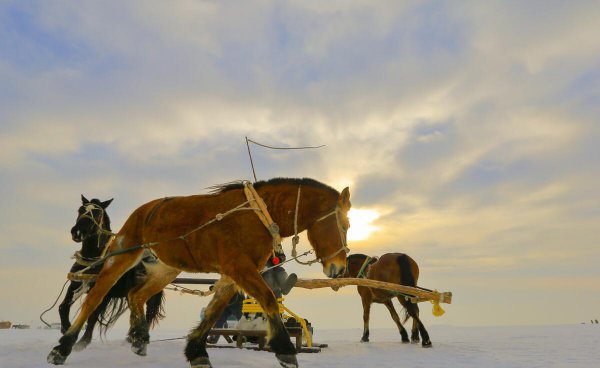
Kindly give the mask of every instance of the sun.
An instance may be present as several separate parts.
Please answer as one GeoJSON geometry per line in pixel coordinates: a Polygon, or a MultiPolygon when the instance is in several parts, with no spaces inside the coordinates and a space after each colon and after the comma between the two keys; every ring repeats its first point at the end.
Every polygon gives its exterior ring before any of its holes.
{"type": "Polygon", "coordinates": [[[360,241],[368,239],[371,234],[379,229],[379,227],[372,225],[372,222],[379,218],[381,215],[378,211],[369,209],[360,209],[352,208],[348,213],[348,217],[351,225],[346,237],[350,241],[360,241]]]}

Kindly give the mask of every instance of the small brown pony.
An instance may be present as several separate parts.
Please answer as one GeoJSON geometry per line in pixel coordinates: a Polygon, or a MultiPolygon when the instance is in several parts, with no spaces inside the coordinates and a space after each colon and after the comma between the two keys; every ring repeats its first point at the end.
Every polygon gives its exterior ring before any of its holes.
{"type": "MultiPolygon", "coordinates": [[[[419,318],[419,306],[395,292],[361,286],[356,286],[362,300],[364,329],[361,342],[369,342],[369,322],[371,303],[383,303],[388,309],[401,334],[403,343],[413,342],[418,344],[420,332],[423,347],[431,347],[432,345],[427,331],[419,318]],[[393,297],[397,297],[400,303],[406,310],[405,320],[401,322],[392,302],[393,297]],[[410,341],[403,325],[409,317],[413,317],[413,322],[410,341]]],[[[369,279],[399,284],[407,286],[416,287],[419,275],[419,269],[417,263],[408,255],[401,253],[387,253],[378,258],[376,257],[371,258],[363,254],[355,254],[347,256],[347,270],[344,277],[364,277],[369,279]]]]}
{"type": "MultiPolygon", "coordinates": [[[[297,367],[296,351],[281,320],[276,299],[259,273],[273,252],[273,237],[254,211],[248,208],[248,200],[244,193],[244,183],[234,183],[216,187],[212,194],[158,199],[141,206],[132,213],[109,246],[109,252],[131,250],[107,259],[73,324],[49,354],[47,360],[53,364],[63,364],[69,354],[82,326],[114,283],[128,270],[141,261],[145,250],[138,245],[150,243],[157,260],[152,263],[145,263],[147,274],[145,283],[130,291],[128,298],[131,312],[129,337],[135,354],[145,355],[149,339],[148,326],[143,311],[144,303],[167,285],[181,272],[214,272],[223,275],[215,287],[215,294],[205,310],[205,319],[188,335],[185,355],[193,368],[212,367],[206,349],[206,340],[210,329],[239,287],[256,299],[265,311],[269,320],[268,343],[282,367],[297,367]]],[[[347,187],[340,193],[327,185],[311,179],[278,178],[254,184],[255,190],[264,201],[283,238],[306,230],[309,241],[322,265],[326,277],[338,277],[346,271],[346,234],[349,224],[347,213],[350,208],[350,195],[347,187]]]]}

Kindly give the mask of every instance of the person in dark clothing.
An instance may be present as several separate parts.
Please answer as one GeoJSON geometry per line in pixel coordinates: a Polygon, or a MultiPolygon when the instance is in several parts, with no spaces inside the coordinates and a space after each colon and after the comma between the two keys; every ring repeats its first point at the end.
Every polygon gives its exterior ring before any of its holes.
{"type": "Polygon", "coordinates": [[[272,290],[277,298],[281,298],[283,295],[287,295],[297,282],[297,275],[293,273],[289,275],[287,273],[281,264],[285,261],[286,258],[284,253],[276,253],[268,259],[265,269],[267,270],[262,272],[262,277],[272,290]]]}
{"type": "MultiPolygon", "coordinates": [[[[242,315],[242,306],[245,299],[245,294],[242,292],[238,292],[229,300],[228,304],[225,308],[218,320],[214,324],[213,328],[222,328],[226,327],[226,323],[230,316],[234,316],[236,320],[240,319],[242,315]]],[[[208,335],[207,342],[212,344],[216,344],[221,336],[217,335],[208,335]]]]}
{"type": "MultiPolygon", "coordinates": [[[[285,260],[285,253],[276,253],[270,257],[265,266],[265,271],[262,272],[262,276],[277,298],[281,297],[288,294],[295,284],[297,280],[297,275],[293,273],[289,275],[281,265],[285,260]]],[[[223,328],[230,316],[234,316],[237,321],[242,317],[242,308],[245,295],[241,292],[234,295],[230,300],[227,306],[212,328],[223,328]]],[[[206,342],[213,344],[217,343],[220,336],[216,335],[209,335],[206,342]]],[[[256,315],[263,315],[259,313],[256,315]]],[[[251,338],[247,338],[251,341],[251,338]]]]}

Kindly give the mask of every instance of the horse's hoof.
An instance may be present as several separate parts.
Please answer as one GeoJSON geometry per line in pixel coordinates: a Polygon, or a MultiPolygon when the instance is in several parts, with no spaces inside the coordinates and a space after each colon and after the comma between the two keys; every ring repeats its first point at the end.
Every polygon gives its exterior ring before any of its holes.
{"type": "Polygon", "coordinates": [[[147,354],[147,344],[143,342],[135,341],[134,341],[131,346],[131,351],[140,356],[146,356],[147,354]]]}
{"type": "Polygon", "coordinates": [[[364,339],[364,338],[359,341],[362,343],[368,343],[369,341],[369,339],[364,339]]]}
{"type": "Polygon", "coordinates": [[[47,362],[51,364],[58,365],[63,365],[66,360],[67,356],[63,356],[59,351],[57,348],[52,349],[52,350],[47,357],[47,362]]]}
{"type": "Polygon", "coordinates": [[[208,357],[199,357],[190,362],[191,366],[191,368],[212,368],[212,365],[208,357]]]}
{"type": "Polygon", "coordinates": [[[402,343],[405,344],[409,344],[410,342],[410,340],[408,339],[402,339],[402,343]]]}
{"type": "Polygon", "coordinates": [[[424,348],[431,348],[432,346],[432,345],[431,341],[427,340],[429,341],[423,341],[422,346],[424,348]]]}
{"type": "Polygon", "coordinates": [[[280,365],[284,368],[297,368],[298,364],[297,359],[295,354],[276,354],[276,357],[280,365]]]}
{"type": "Polygon", "coordinates": [[[418,338],[414,339],[411,339],[411,343],[413,344],[417,344],[420,343],[420,339],[418,338]]]}
{"type": "Polygon", "coordinates": [[[73,347],[73,350],[78,352],[83,350],[91,343],[89,342],[91,341],[82,339],[76,343],[73,347]]]}
{"type": "Polygon", "coordinates": [[[220,337],[220,335],[211,335],[207,337],[207,343],[212,344],[216,344],[218,341],[220,337]]]}

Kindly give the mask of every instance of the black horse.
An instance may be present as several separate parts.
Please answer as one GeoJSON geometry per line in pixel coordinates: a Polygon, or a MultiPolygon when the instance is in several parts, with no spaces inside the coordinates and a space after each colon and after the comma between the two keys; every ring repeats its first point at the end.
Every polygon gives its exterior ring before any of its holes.
{"type": "MultiPolygon", "coordinates": [[[[107,243],[112,235],[110,225],[110,220],[105,210],[113,199],[102,202],[97,199],[88,200],[82,195],[82,206],[79,207],[77,220],[71,231],[72,238],[75,242],[82,243],[82,249],[74,254],[76,261],[69,272],[73,273],[83,270],[95,261],[101,258],[107,243]]],[[[128,308],[127,296],[129,291],[136,286],[142,283],[145,273],[144,263],[140,263],[124,274],[110,290],[101,303],[87,321],[86,331],[74,348],[81,351],[91,342],[94,328],[98,322],[101,333],[106,331],[128,308]]],[[[75,296],[86,292],[93,287],[93,280],[87,281],[72,280],[67,290],[65,298],[58,308],[61,321],[61,333],[65,333],[71,325],[69,318],[70,309],[75,296]]],[[[149,299],[146,304],[146,318],[151,327],[164,317],[164,294],[162,290],[149,299]]],[[[102,264],[85,271],[85,274],[99,274],[102,264]]]]}

